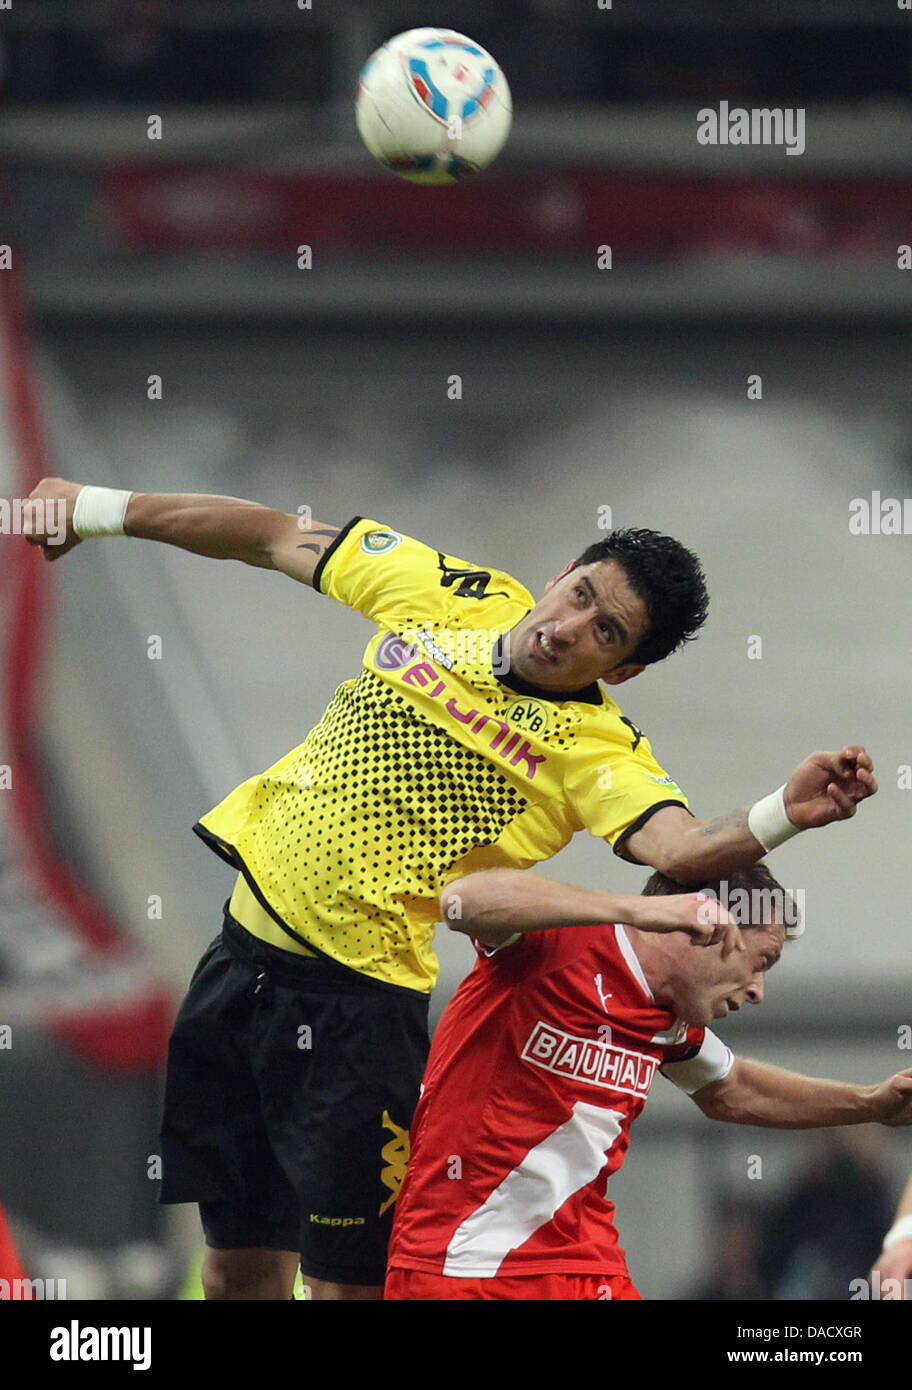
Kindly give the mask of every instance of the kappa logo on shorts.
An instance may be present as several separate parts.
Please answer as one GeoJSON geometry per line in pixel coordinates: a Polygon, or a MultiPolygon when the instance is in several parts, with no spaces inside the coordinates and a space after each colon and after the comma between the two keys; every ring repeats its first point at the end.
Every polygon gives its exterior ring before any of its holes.
{"type": "Polygon", "coordinates": [[[311,1223],[335,1227],[341,1227],[358,1226],[366,1224],[366,1217],[333,1217],[323,1216],[316,1213],[309,1213],[309,1219],[311,1223]]]}
{"type": "Polygon", "coordinates": [[[408,1128],[401,1128],[391,1118],[388,1111],[383,1111],[382,1127],[391,1131],[394,1136],[382,1147],[381,1156],[386,1165],[382,1170],[380,1176],[384,1186],[390,1191],[391,1195],[381,1204],[378,1215],[382,1216],[396,1201],[406,1170],[410,1153],[410,1140],[408,1128]]]}
{"type": "Polygon", "coordinates": [[[367,554],[377,554],[389,552],[400,544],[404,538],[400,533],[383,529],[379,529],[367,533],[360,538],[360,549],[367,554]]]}

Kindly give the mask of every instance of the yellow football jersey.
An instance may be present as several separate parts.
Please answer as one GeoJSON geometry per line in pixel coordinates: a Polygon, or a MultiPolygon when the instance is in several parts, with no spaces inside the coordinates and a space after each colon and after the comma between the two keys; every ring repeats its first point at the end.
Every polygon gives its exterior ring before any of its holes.
{"type": "Polygon", "coordinates": [[[265,772],[243,783],[195,827],[198,834],[245,877],[243,925],[288,950],[312,948],[378,981],[426,992],[435,984],[438,967],[432,945],[440,892],[448,880],[480,868],[530,866],[552,856],[582,827],[618,848],[662,804],[688,805],[683,794],[653,758],[648,742],[597,683],[569,698],[555,698],[512,677],[501,658],[499,641],[535,604],[527,589],[506,573],[469,564],[367,519],[356,518],[340,533],[317,567],[313,587],[370,617],[377,625],[358,677],[342,684],[306,741],[265,772]]]}

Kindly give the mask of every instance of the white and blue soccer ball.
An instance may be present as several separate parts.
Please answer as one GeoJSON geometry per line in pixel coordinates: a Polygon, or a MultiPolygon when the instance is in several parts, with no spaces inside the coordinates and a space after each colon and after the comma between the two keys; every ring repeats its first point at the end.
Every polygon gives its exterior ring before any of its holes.
{"type": "Polygon", "coordinates": [[[393,37],[370,57],[360,74],[356,103],[357,126],[366,147],[383,166],[402,177],[421,184],[452,184],[489,165],[506,142],[513,116],[509,86],[497,62],[483,47],[463,35],[448,29],[418,28],[393,37]]]}

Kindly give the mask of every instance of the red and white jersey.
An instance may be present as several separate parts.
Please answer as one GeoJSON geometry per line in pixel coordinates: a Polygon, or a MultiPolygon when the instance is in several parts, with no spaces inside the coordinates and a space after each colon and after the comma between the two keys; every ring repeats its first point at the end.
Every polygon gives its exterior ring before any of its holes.
{"type": "Polygon", "coordinates": [[[479,958],[442,1016],[434,1038],[412,1132],[410,1165],[400,1193],[388,1264],[460,1277],[570,1272],[604,1274],[627,1272],[606,1193],[606,1179],[622,1165],[632,1122],[642,1109],[658,1068],[689,1093],[728,1074],[734,1059],[728,1048],[710,1031],[684,1024],[656,1004],[628,936],[622,926],[604,925],[528,933],[494,952],[476,942],[479,958]]]}

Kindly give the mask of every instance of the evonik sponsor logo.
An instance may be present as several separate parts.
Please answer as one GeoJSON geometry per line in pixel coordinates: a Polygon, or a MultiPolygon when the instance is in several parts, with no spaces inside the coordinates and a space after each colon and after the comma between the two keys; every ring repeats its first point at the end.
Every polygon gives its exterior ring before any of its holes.
{"type": "MultiPolygon", "coordinates": [[[[499,676],[509,670],[508,660],[497,644],[502,634],[495,629],[466,628],[453,630],[442,629],[435,633],[428,628],[408,628],[399,633],[388,633],[378,642],[374,659],[378,669],[389,671],[399,669],[418,656],[422,647],[429,658],[449,672],[457,665],[489,667],[494,675],[499,676]]],[[[541,718],[542,727],[547,723],[546,718],[541,718]]]]}
{"type": "MultiPolygon", "coordinates": [[[[472,708],[467,711],[461,710],[455,697],[444,700],[444,707],[452,719],[471,728],[472,734],[478,734],[489,725],[495,726],[495,732],[488,746],[490,751],[508,762],[511,767],[519,768],[524,763],[523,771],[529,780],[534,779],[538,766],[546,762],[545,754],[534,754],[530,743],[518,732],[513,732],[506,721],[472,708]]],[[[423,689],[429,699],[440,699],[450,688],[430,662],[418,662],[403,673],[402,679],[405,684],[423,689]]]]}
{"type": "Polygon", "coordinates": [[[374,656],[375,663],[378,669],[384,671],[391,671],[400,669],[409,662],[414,660],[418,653],[417,646],[396,633],[389,633],[381,639],[376,649],[374,656]]]}

